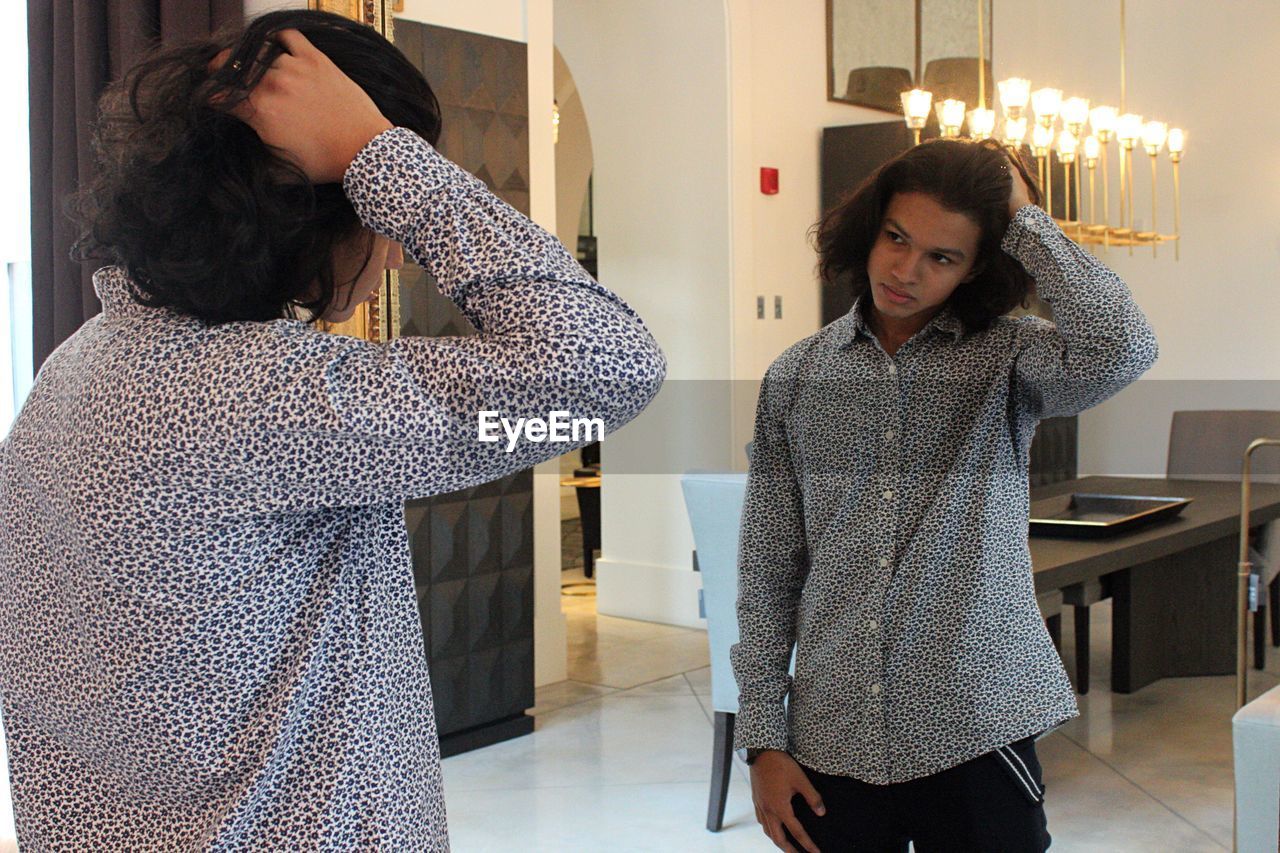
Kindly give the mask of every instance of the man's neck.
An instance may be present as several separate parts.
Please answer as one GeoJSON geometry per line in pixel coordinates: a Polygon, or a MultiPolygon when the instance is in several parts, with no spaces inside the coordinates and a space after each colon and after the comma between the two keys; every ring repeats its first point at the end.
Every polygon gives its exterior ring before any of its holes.
{"type": "Polygon", "coordinates": [[[937,315],[937,310],[925,315],[919,315],[903,319],[887,317],[880,313],[873,305],[869,313],[869,326],[887,354],[892,356],[912,337],[927,325],[937,315]]]}

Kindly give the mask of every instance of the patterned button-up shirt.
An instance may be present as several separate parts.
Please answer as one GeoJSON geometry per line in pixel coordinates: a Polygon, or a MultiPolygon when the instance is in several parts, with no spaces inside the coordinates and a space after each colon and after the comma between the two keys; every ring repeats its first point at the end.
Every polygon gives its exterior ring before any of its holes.
{"type": "Polygon", "coordinates": [[[525,468],[573,445],[478,441],[478,410],[545,420],[553,410],[603,419],[609,432],[635,416],[658,390],[665,358],[640,320],[619,298],[592,281],[558,243],[405,128],[380,133],[356,158],[345,175],[344,188],[366,226],[403,244],[480,331],[464,338],[401,338],[383,344],[323,333],[298,320],[215,325],[132,301],[123,271],[108,267],[94,277],[104,309],[50,356],[0,452],[0,678],[18,836],[24,850],[444,850],[448,845],[437,738],[403,514],[404,500],[469,487],[525,468]]]}
{"type": "Polygon", "coordinates": [[[1055,325],[1035,317],[1000,318],[986,331],[969,333],[945,310],[890,357],[867,327],[860,307],[785,351],[770,368],[762,385],[741,532],[738,612],[741,638],[731,653],[741,694],[735,734],[738,747],[786,750],[811,769],[883,785],[933,774],[1065,721],[1077,713],[1073,692],[1037,608],[1028,547],[1028,458],[1035,427],[1041,418],[1074,414],[1106,399],[1139,377],[1157,358],[1156,340],[1121,279],[1069,240],[1043,211],[1028,205],[1016,213],[1002,245],[1035,278],[1039,295],[1052,309],[1055,325]],[[796,649],[794,678],[787,676],[793,645],[796,649]]]}

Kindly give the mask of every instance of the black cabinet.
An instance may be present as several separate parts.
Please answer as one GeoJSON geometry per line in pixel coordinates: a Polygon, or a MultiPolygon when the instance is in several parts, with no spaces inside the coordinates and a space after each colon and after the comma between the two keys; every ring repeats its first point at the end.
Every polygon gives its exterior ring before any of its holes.
{"type": "MultiPolygon", "coordinates": [[[[446,756],[530,732],[534,720],[524,712],[534,704],[534,611],[532,473],[526,471],[474,488],[407,503],[405,512],[442,754],[446,756]]],[[[527,51],[526,44],[397,19],[394,28],[395,45],[425,74],[440,103],[444,128],[437,147],[444,155],[483,180],[493,192],[526,215],[529,211],[527,51]]],[[[438,290],[430,275],[407,259],[399,277],[398,330],[399,335],[448,336],[475,334],[475,329],[438,290]]]]}

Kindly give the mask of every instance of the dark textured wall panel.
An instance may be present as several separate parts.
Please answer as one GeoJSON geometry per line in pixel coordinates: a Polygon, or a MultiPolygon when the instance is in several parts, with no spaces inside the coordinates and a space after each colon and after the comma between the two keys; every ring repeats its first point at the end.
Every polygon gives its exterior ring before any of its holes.
{"type": "MultiPolygon", "coordinates": [[[[523,714],[533,703],[533,596],[532,477],[527,471],[479,487],[407,504],[406,511],[418,596],[443,752],[449,754],[531,730],[532,720],[523,714]]],[[[423,71],[440,100],[444,127],[438,147],[443,154],[480,178],[499,196],[526,215],[529,209],[528,107],[526,45],[398,19],[394,32],[397,46],[423,71]]],[[[400,335],[457,336],[475,334],[475,329],[438,290],[430,275],[407,260],[400,274],[400,335]]]]}

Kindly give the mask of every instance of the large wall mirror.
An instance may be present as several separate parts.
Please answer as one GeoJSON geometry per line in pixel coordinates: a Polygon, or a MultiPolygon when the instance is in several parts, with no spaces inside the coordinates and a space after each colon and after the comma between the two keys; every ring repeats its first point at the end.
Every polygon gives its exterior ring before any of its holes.
{"type": "Polygon", "coordinates": [[[989,106],[994,101],[991,74],[992,0],[827,0],[828,99],[901,114],[900,93],[918,85],[934,93],[935,103],[948,97],[964,101],[970,109],[979,105],[979,56],[984,56],[985,97],[989,106]]]}

